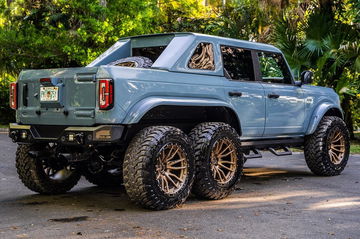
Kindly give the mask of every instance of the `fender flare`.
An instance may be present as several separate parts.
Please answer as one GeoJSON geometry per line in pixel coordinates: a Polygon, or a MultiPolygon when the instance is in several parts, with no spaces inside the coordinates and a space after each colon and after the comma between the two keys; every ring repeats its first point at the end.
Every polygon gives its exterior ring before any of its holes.
{"type": "MultiPolygon", "coordinates": [[[[198,98],[166,97],[159,97],[153,96],[141,100],[131,107],[126,116],[122,122],[122,124],[135,124],[139,122],[144,115],[152,109],[158,106],[172,105],[173,106],[216,106],[225,107],[230,109],[235,112],[234,108],[228,103],[217,99],[205,98],[198,98]]],[[[238,122],[240,123],[240,119],[237,117],[238,122]]]]}
{"type": "Polygon", "coordinates": [[[342,109],[339,106],[329,102],[325,102],[321,104],[314,110],[314,111],[310,119],[310,121],[307,129],[305,135],[309,135],[315,132],[316,129],[321,120],[326,113],[331,109],[336,109],[340,111],[343,119],[343,116],[344,118],[342,109]]]}

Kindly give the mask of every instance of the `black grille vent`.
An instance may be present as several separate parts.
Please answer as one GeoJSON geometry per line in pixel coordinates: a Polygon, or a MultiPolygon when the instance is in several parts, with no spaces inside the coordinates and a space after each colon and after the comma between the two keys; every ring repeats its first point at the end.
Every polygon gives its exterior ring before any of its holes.
{"type": "Polygon", "coordinates": [[[45,125],[47,126],[42,125],[38,125],[36,126],[32,126],[32,131],[35,137],[48,138],[59,138],[66,127],[67,126],[59,126],[45,125]]]}

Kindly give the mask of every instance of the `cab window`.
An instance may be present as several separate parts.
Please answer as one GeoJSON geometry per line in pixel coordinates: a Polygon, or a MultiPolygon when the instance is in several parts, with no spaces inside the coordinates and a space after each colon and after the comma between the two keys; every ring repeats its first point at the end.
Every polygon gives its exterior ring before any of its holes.
{"type": "Polygon", "coordinates": [[[263,82],[271,83],[275,83],[292,84],[291,77],[291,75],[287,66],[284,59],[281,54],[264,52],[259,52],[258,55],[259,60],[261,77],[263,82]]]}
{"type": "Polygon", "coordinates": [[[188,63],[188,67],[192,69],[207,70],[215,70],[214,57],[213,47],[211,43],[199,43],[196,48],[193,54],[188,63]]]}
{"type": "Polygon", "coordinates": [[[226,78],[234,80],[253,81],[255,80],[254,74],[253,63],[251,53],[251,51],[240,48],[234,47],[225,46],[221,46],[221,50],[223,62],[224,71],[224,75],[226,78]]]}

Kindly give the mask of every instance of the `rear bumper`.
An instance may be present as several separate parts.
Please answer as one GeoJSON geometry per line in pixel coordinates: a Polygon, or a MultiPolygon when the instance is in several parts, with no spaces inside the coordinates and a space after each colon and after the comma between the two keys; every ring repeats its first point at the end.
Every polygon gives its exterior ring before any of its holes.
{"type": "Polygon", "coordinates": [[[20,143],[54,142],[57,142],[61,144],[72,145],[85,145],[94,144],[109,143],[113,143],[120,140],[124,132],[124,126],[120,125],[102,125],[91,127],[79,127],[50,126],[26,125],[20,125],[15,123],[10,125],[9,130],[9,136],[13,142],[20,143]]]}

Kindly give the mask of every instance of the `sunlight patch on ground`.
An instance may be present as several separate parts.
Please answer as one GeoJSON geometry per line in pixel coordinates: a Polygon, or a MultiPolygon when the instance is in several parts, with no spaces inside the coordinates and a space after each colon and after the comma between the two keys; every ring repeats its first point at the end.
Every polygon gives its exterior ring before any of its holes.
{"type": "Polygon", "coordinates": [[[251,169],[247,169],[245,170],[244,171],[244,172],[246,176],[266,176],[278,174],[285,174],[289,173],[288,171],[284,170],[271,170],[267,169],[267,171],[261,171],[255,172],[251,172],[251,169]]]}
{"type": "Polygon", "coordinates": [[[233,196],[222,200],[214,201],[213,200],[207,201],[203,201],[192,203],[188,203],[182,210],[190,209],[189,210],[196,208],[197,209],[205,208],[210,209],[208,208],[221,209],[231,209],[242,208],[255,207],[260,205],[273,203],[274,204],[283,203],[287,200],[294,198],[308,198],[327,197],[332,196],[328,193],[324,192],[317,192],[306,190],[298,190],[296,191],[284,192],[274,195],[252,195],[240,194],[236,195],[242,197],[234,197],[236,194],[233,196]]]}
{"type": "Polygon", "coordinates": [[[344,198],[330,199],[322,201],[318,203],[313,204],[306,210],[316,210],[331,209],[335,209],[344,208],[342,209],[349,208],[360,208],[360,197],[352,197],[350,198],[344,198]]]}

